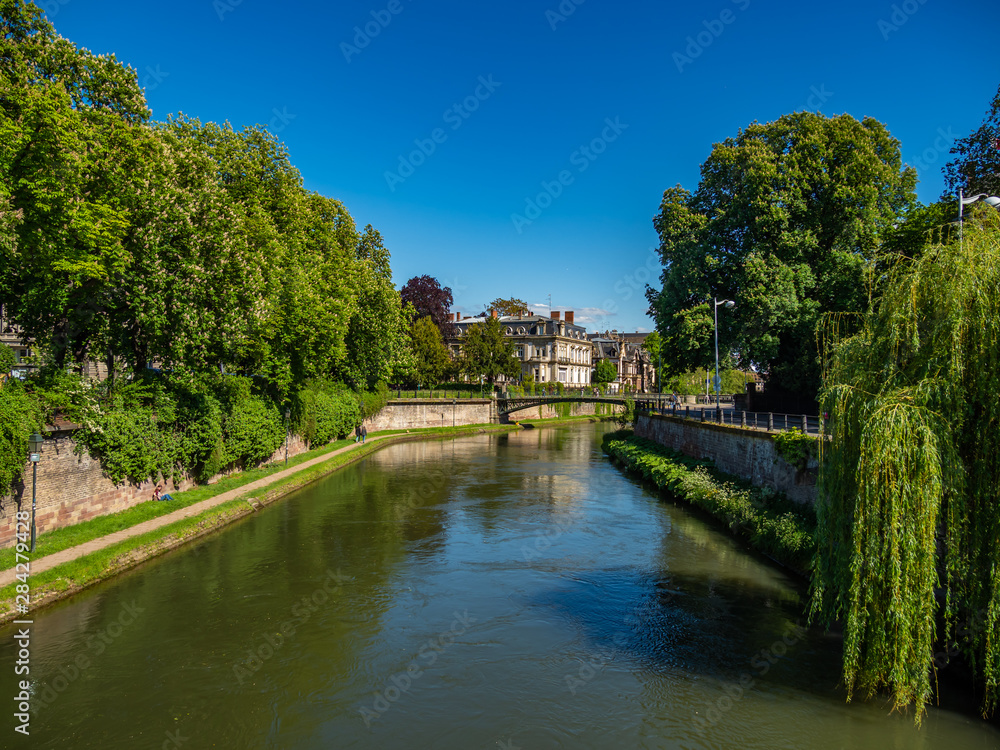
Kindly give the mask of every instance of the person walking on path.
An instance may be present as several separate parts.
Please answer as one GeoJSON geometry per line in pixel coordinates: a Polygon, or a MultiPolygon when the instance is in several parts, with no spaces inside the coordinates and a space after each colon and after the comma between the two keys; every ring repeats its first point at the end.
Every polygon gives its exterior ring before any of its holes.
{"type": "Polygon", "coordinates": [[[366,436],[367,436],[367,431],[366,426],[362,424],[361,427],[361,440],[362,444],[364,444],[366,436]]]}
{"type": "Polygon", "coordinates": [[[360,427],[356,425],[355,430],[355,443],[359,442],[360,438],[360,427]]]}

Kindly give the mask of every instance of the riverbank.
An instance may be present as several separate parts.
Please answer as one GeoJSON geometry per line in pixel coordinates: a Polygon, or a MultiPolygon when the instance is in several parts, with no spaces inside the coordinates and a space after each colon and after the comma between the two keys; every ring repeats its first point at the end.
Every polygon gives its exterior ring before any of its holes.
{"type": "Polygon", "coordinates": [[[628,471],[639,475],[651,482],[669,498],[682,501],[707,513],[755,550],[806,578],[814,549],[815,514],[810,507],[797,504],[771,491],[755,487],[744,481],[718,471],[710,461],[699,461],[623,430],[605,435],[602,446],[605,452],[628,471]]]}
{"type": "Polygon", "coordinates": [[[388,445],[406,441],[444,438],[464,434],[513,431],[520,428],[516,425],[478,425],[387,431],[369,434],[367,442],[337,441],[289,460],[289,467],[272,465],[229,477],[216,484],[178,493],[176,502],[146,503],[115,514],[39,536],[35,554],[17,556],[14,547],[4,553],[3,561],[8,564],[0,573],[0,624],[52,603],[134,567],[143,562],[220,529],[305,486],[388,445]],[[28,591],[28,607],[20,610],[18,595],[28,591]],[[29,574],[24,576],[24,558],[29,559],[29,574]]]}

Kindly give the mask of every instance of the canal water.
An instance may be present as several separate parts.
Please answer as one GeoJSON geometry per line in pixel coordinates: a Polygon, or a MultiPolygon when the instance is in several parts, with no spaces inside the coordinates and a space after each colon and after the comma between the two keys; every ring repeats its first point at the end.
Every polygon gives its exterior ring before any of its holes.
{"type": "MultiPolygon", "coordinates": [[[[687,510],[665,503],[612,466],[599,450],[604,425],[534,430],[391,446],[195,545],[169,554],[35,616],[30,666],[35,706],[28,740],[13,732],[9,707],[1,746],[43,748],[373,748],[510,749],[559,748],[1000,748],[1000,732],[978,720],[967,697],[929,712],[921,730],[878,700],[847,704],[838,680],[839,640],[801,627],[803,583],[754,556],[687,510]]],[[[12,699],[16,655],[12,630],[6,629],[0,642],[0,668],[12,699]]]]}

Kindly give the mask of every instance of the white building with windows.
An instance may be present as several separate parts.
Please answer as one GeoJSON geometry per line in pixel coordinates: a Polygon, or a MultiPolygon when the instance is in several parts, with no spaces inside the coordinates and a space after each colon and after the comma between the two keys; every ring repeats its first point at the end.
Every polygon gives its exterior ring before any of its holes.
{"type": "MultiPolygon", "coordinates": [[[[527,313],[513,316],[499,316],[501,328],[514,344],[516,357],[521,361],[522,369],[521,379],[532,378],[537,382],[561,382],[568,388],[582,388],[590,385],[594,358],[594,345],[588,340],[585,328],[574,323],[574,311],[556,312],[549,317],[527,313]]],[[[454,313],[452,322],[456,333],[446,341],[455,359],[461,355],[462,340],[468,328],[474,324],[483,322],[483,317],[462,318],[459,313],[454,313]]],[[[492,309],[490,313],[494,318],[499,317],[492,309]]]]}

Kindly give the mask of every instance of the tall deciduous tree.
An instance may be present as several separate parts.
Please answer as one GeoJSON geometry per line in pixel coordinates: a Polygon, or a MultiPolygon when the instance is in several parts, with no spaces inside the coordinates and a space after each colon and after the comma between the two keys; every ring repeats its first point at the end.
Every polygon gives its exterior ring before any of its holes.
{"type": "Polygon", "coordinates": [[[488,308],[496,311],[499,316],[515,316],[520,315],[528,311],[528,304],[523,300],[516,298],[497,298],[490,303],[488,308]]]}
{"type": "Polygon", "coordinates": [[[657,331],[653,331],[646,336],[642,343],[642,348],[649,353],[651,365],[656,369],[656,386],[658,390],[662,390],[662,380],[661,376],[662,368],[662,347],[663,343],[662,338],[657,331]]]}
{"type": "Polygon", "coordinates": [[[439,329],[434,324],[430,317],[417,318],[412,327],[410,332],[414,361],[414,377],[416,384],[423,386],[433,386],[441,382],[446,373],[451,366],[451,358],[442,338],[439,329]]]}
{"type": "Polygon", "coordinates": [[[347,380],[356,387],[374,390],[377,384],[396,381],[399,373],[412,369],[412,353],[409,345],[408,318],[412,311],[392,284],[388,266],[388,252],[381,247],[381,237],[372,231],[359,239],[356,249],[357,268],[355,275],[357,294],[357,313],[352,317],[348,334],[348,360],[350,368],[347,380]],[[375,238],[379,251],[372,255],[375,238]]]}
{"type": "Polygon", "coordinates": [[[498,318],[488,317],[481,323],[477,323],[468,327],[463,343],[463,370],[472,378],[482,377],[492,386],[500,376],[515,379],[521,374],[521,365],[514,355],[514,345],[505,337],[498,318]]]}
{"type": "Polygon", "coordinates": [[[107,301],[117,295],[117,282],[129,263],[127,240],[129,203],[142,179],[132,169],[141,167],[139,142],[146,136],[143,125],[149,114],[134,71],[119,64],[112,56],[96,56],[59,37],[34,4],[11,0],[0,0],[0,245],[0,287],[9,315],[22,325],[25,335],[51,351],[57,364],[78,361],[87,355],[104,356],[111,328],[107,301]]]}
{"type": "Polygon", "coordinates": [[[942,195],[942,201],[955,201],[960,188],[964,190],[965,195],[984,193],[995,196],[1000,196],[1000,86],[992,100],[984,121],[977,129],[967,136],[956,141],[950,152],[954,158],[946,164],[943,170],[947,190],[942,195]]]}
{"type": "Polygon", "coordinates": [[[933,673],[959,652],[982,678],[984,713],[994,710],[1000,693],[1000,506],[995,499],[1000,476],[1000,360],[1000,215],[986,206],[973,210],[962,241],[941,245],[894,269],[878,303],[863,317],[829,316],[824,329],[828,358],[821,403],[827,413],[830,442],[821,441],[816,564],[813,568],[813,607],[824,619],[844,623],[844,676],[849,691],[866,694],[889,687],[897,709],[916,703],[918,719],[934,691],[933,673]]]}
{"type": "Polygon", "coordinates": [[[671,375],[707,365],[713,358],[713,297],[736,299],[737,307],[719,315],[720,349],[739,352],[742,366],[754,365],[774,385],[811,398],[818,391],[820,373],[815,336],[817,321],[826,312],[864,310],[869,302],[864,279],[866,264],[878,254],[881,236],[893,226],[898,214],[914,202],[915,172],[901,165],[899,145],[882,124],[867,117],[862,123],[847,115],[830,118],[806,112],[783,116],[771,124],[755,124],[716,146],[702,168],[700,185],[693,195],[679,186],[666,191],[654,223],[660,239],[659,251],[664,267],[661,289],[646,292],[664,342],[663,357],[671,375]]]}
{"type": "Polygon", "coordinates": [[[593,378],[594,383],[601,385],[613,382],[618,379],[618,370],[614,363],[607,359],[603,359],[598,361],[595,367],[593,378]]]}
{"type": "Polygon", "coordinates": [[[437,279],[428,275],[423,275],[410,278],[400,291],[402,302],[412,304],[418,317],[429,316],[438,327],[444,337],[449,337],[452,327],[448,321],[448,313],[453,301],[452,290],[447,287],[442,287],[437,279]]]}

